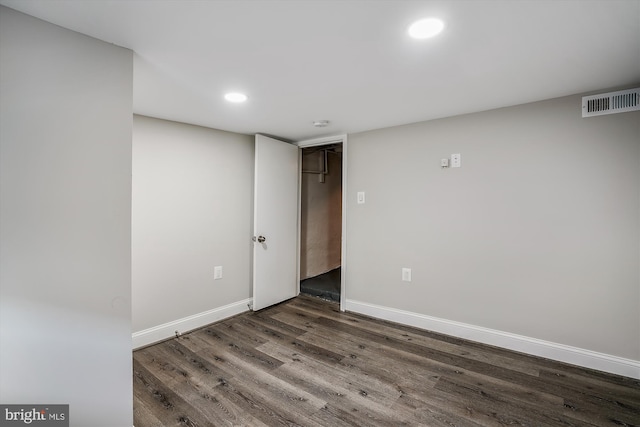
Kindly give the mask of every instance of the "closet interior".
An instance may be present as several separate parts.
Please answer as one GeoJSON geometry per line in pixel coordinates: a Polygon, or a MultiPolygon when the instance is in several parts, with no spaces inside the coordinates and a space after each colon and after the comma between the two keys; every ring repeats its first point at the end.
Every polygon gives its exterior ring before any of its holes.
{"type": "Polygon", "coordinates": [[[342,202],[342,143],[303,148],[302,153],[301,205],[300,293],[311,295],[338,302],[340,301],[341,279],[342,202]]]}

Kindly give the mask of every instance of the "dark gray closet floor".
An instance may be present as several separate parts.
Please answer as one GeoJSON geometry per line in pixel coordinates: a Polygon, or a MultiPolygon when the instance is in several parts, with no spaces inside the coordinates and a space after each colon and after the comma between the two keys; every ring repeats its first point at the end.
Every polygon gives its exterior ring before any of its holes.
{"type": "Polygon", "coordinates": [[[335,269],[317,276],[302,280],[300,284],[300,289],[301,293],[314,296],[333,301],[340,302],[341,274],[341,268],[339,267],[335,269]]]}

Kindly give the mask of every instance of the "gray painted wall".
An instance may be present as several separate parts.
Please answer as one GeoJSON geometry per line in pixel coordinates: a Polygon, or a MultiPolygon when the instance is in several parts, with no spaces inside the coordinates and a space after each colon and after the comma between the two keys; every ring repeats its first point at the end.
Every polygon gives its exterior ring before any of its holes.
{"type": "Polygon", "coordinates": [[[130,224],[131,200],[132,52],[44,22],[0,6],[0,305],[0,402],[5,403],[69,403],[72,426],[132,426],[131,318],[131,243],[130,224]]]}
{"type": "Polygon", "coordinates": [[[532,104],[350,135],[348,149],[347,295],[349,299],[494,329],[640,361],[640,112],[581,119],[580,96],[571,96],[532,104]],[[440,160],[454,153],[462,153],[462,168],[440,169],[440,160]],[[413,282],[401,282],[401,267],[412,267],[413,282]],[[366,204],[356,205],[356,192],[366,191],[366,204]]]}
{"type": "Polygon", "coordinates": [[[134,116],[133,149],[132,273],[133,300],[133,331],[136,332],[249,298],[251,291],[251,268],[254,137],[141,116],[134,116]],[[223,279],[214,281],[214,266],[223,266],[223,279]]]}

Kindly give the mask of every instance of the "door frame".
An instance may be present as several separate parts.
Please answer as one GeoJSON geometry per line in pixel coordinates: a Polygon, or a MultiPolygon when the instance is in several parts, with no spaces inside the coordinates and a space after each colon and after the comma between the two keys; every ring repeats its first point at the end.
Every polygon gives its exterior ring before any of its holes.
{"type": "MultiPolygon", "coordinates": [[[[346,257],[346,235],[347,213],[347,151],[347,140],[348,138],[346,134],[318,138],[300,141],[296,143],[300,150],[299,156],[302,156],[302,148],[342,143],[342,208],[341,253],[341,278],[340,311],[344,312],[346,309],[346,268],[347,264],[346,257]]],[[[301,236],[301,207],[302,175],[302,162],[300,158],[299,165],[298,196],[298,249],[297,247],[298,293],[299,293],[300,274],[301,236]]]]}

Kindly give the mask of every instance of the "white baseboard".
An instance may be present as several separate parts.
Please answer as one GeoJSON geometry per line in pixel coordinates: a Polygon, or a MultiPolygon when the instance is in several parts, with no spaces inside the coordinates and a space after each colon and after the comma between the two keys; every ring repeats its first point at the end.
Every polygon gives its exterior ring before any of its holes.
{"type": "Polygon", "coordinates": [[[476,326],[447,320],[410,312],[347,299],[346,304],[346,310],[386,320],[474,341],[567,363],[633,378],[640,379],[640,361],[632,360],[579,348],[476,326]]]}
{"type": "Polygon", "coordinates": [[[182,333],[190,331],[241,313],[249,310],[248,305],[252,303],[252,299],[251,298],[236,302],[204,312],[190,316],[137,332],[132,333],[133,349],[140,348],[175,336],[176,330],[182,333]]]}

